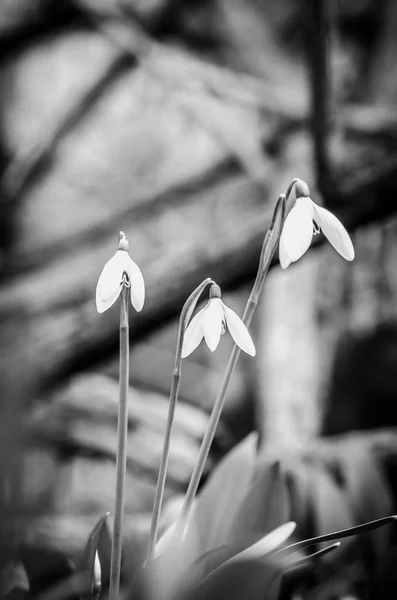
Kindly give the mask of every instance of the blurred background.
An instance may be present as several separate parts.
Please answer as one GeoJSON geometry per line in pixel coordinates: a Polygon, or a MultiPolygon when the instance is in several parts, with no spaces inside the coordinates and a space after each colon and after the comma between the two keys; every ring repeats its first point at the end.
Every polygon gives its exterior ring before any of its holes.
{"type": "MultiPolygon", "coordinates": [[[[392,0],[277,0],[0,0],[0,187],[0,451],[2,522],[0,547],[3,569],[15,565],[0,595],[25,585],[16,549],[23,549],[25,569],[38,554],[68,556],[78,563],[86,538],[100,514],[112,510],[118,388],[118,309],[98,315],[93,297],[101,268],[115,251],[120,228],[127,233],[132,258],[139,264],[146,282],[147,300],[142,314],[131,314],[130,428],[127,501],[128,543],[139,546],[146,540],[160,458],[174,358],[178,314],[190,291],[209,275],[222,286],[225,302],[241,315],[255,275],[261,244],[276,201],[295,176],[308,182],[314,200],[334,211],[351,232],[357,259],[348,264],[320,238],[304,259],[283,273],[275,260],[251,329],[257,348],[257,359],[241,356],[207,467],[207,475],[220,458],[250,431],[259,431],[263,447],[273,453],[315,453],[328,435],[325,456],[344,456],[346,440],[369,450],[380,470],[369,516],[379,518],[395,510],[397,351],[397,223],[395,215],[397,184],[397,3],[392,0]]],[[[184,362],[166,493],[167,500],[184,493],[233,342],[226,334],[214,355],[203,345],[184,362]]],[[[367,459],[352,469],[366,475],[367,459]]]]}

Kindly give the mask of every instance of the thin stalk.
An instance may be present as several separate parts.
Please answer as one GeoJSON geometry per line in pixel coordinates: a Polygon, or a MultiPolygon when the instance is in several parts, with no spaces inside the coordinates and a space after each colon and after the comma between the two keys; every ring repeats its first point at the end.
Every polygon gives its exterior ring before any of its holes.
{"type": "Polygon", "coordinates": [[[157,538],[159,521],[163,499],[169,456],[169,451],[176,405],[179,392],[181,376],[182,351],[184,336],[188,322],[200,296],[207,285],[214,283],[211,278],[207,278],[196,288],[188,298],[183,306],[180,316],[175,359],[173,374],[170,393],[168,414],[162,454],[157,483],[148,546],[146,562],[153,559],[157,538]]]}
{"type": "Polygon", "coordinates": [[[312,111],[311,126],[314,143],[317,184],[322,194],[327,195],[332,188],[332,172],[329,145],[330,115],[333,90],[330,57],[331,6],[333,3],[326,0],[311,0],[306,8],[310,20],[309,27],[309,38],[311,42],[309,50],[311,85],[311,107],[312,111]]]}
{"type": "MultiPolygon", "coordinates": [[[[185,497],[178,528],[183,533],[190,515],[195,497],[215,433],[224,404],[228,387],[240,354],[240,348],[235,344],[231,353],[223,380],[211,414],[209,423],[199,451],[199,455],[194,468],[185,497]]],[[[272,222],[263,242],[257,275],[243,315],[243,322],[248,327],[254,314],[267,273],[281,234],[285,216],[286,195],[282,194],[279,198],[274,211],[272,222]]],[[[295,182],[295,179],[287,190],[289,195],[295,182]]]]}
{"type": "Polygon", "coordinates": [[[121,292],[120,313],[120,355],[119,378],[119,401],[117,443],[116,472],[116,489],[114,523],[113,529],[109,589],[109,600],[118,600],[119,594],[123,532],[123,525],[125,498],[125,487],[127,452],[128,420],[128,399],[129,369],[129,334],[128,311],[128,286],[124,284],[121,292]]]}

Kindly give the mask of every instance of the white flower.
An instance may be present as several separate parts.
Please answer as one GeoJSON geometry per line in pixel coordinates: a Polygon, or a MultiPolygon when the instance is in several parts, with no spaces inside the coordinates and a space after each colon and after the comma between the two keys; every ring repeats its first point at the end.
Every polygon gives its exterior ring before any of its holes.
{"type": "MultiPolygon", "coordinates": [[[[297,261],[308,249],[311,243],[313,235],[319,234],[320,228],[329,241],[332,245],[342,257],[349,261],[353,260],[355,255],[354,248],[348,233],[339,220],[330,212],[314,203],[308,195],[299,195],[296,200],[295,204],[287,216],[284,225],[280,239],[279,250],[280,266],[285,269],[293,262],[297,261]]],[[[308,190],[307,186],[303,187],[296,184],[297,196],[300,190],[308,190]]]]}
{"type": "Polygon", "coordinates": [[[145,298],[145,289],[143,277],[139,268],[129,255],[129,245],[123,232],[120,232],[119,248],[112,258],[106,263],[99,277],[96,289],[96,306],[99,313],[103,313],[115,303],[121,292],[123,284],[130,288],[130,292],[131,302],[136,311],[140,312],[142,310],[145,298]]]}
{"type": "Polygon", "coordinates": [[[220,341],[220,337],[225,331],[227,326],[234,341],[241,349],[252,356],[256,354],[255,346],[245,325],[235,312],[224,304],[221,299],[221,295],[219,286],[215,284],[210,287],[210,299],[205,307],[197,313],[188,326],[185,333],[182,351],[182,358],[186,357],[194,351],[204,337],[208,347],[211,351],[215,351],[220,341]]]}

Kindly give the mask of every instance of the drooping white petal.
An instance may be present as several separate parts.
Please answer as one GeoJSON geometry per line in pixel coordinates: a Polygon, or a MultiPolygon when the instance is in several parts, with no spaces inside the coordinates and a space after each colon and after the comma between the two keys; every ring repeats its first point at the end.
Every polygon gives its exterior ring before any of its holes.
{"type": "Polygon", "coordinates": [[[284,225],[279,244],[279,256],[281,268],[285,269],[293,262],[297,261],[308,249],[312,240],[313,230],[313,202],[308,198],[298,198],[295,204],[287,216],[284,225]]]}
{"type": "Polygon", "coordinates": [[[214,352],[219,343],[222,329],[222,324],[224,317],[221,298],[211,298],[206,308],[204,317],[203,326],[204,338],[210,350],[214,352]]]}
{"type": "Polygon", "coordinates": [[[348,233],[340,221],[328,210],[313,203],[314,219],[322,230],[324,234],[335,249],[342,257],[349,261],[353,260],[355,256],[355,253],[353,245],[348,233]]]}
{"type": "Polygon", "coordinates": [[[143,307],[145,298],[145,286],[143,277],[141,272],[138,266],[130,257],[127,252],[124,252],[127,258],[125,268],[129,281],[130,285],[130,289],[131,301],[132,305],[137,312],[141,311],[143,307]]]}
{"type": "Polygon", "coordinates": [[[96,306],[99,313],[102,313],[112,306],[117,299],[122,289],[122,281],[125,264],[124,254],[127,254],[123,251],[118,250],[110,260],[105,265],[99,277],[96,289],[96,306]]]}
{"type": "Polygon", "coordinates": [[[181,356],[184,358],[191,354],[197,347],[200,343],[204,335],[203,330],[203,325],[204,313],[208,305],[208,304],[196,314],[190,322],[185,332],[184,339],[181,356]]]}
{"type": "Polygon", "coordinates": [[[273,552],[287,540],[293,533],[296,527],[296,523],[292,521],[283,524],[267,534],[257,542],[234,556],[226,562],[231,563],[229,562],[247,559],[259,559],[273,552]]]}
{"type": "Polygon", "coordinates": [[[231,309],[222,303],[227,325],[231,335],[236,344],[244,351],[250,355],[255,356],[256,352],[254,344],[248,330],[238,315],[231,309]]]}

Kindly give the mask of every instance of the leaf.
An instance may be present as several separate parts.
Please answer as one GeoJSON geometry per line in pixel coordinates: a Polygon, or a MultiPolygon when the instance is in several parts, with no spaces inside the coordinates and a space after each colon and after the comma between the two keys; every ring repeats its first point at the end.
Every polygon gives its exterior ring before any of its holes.
{"type": "Polygon", "coordinates": [[[289,520],[290,514],[290,503],[284,474],[281,469],[280,463],[278,461],[271,464],[265,463],[242,501],[232,526],[229,539],[238,546],[246,547],[289,520]]]}
{"type": "MultiPolygon", "coordinates": [[[[267,564],[272,564],[273,561],[270,557],[272,553],[290,537],[296,526],[296,524],[292,522],[288,522],[267,534],[257,542],[223,562],[218,568],[212,570],[211,575],[222,570],[229,565],[238,564],[244,561],[261,561],[265,568],[267,564]]],[[[220,548],[211,551],[211,553],[218,552],[222,549],[220,548]]],[[[283,563],[278,559],[275,560],[282,566],[283,563]]]]}
{"type": "Polygon", "coordinates": [[[267,600],[273,584],[279,577],[284,567],[280,564],[269,562],[265,564],[261,561],[248,560],[250,561],[241,561],[224,565],[209,575],[197,585],[185,591],[182,595],[178,596],[178,600],[205,600],[209,599],[246,600],[267,600]]]}
{"type": "Polygon", "coordinates": [[[289,521],[274,529],[263,537],[257,542],[231,558],[228,562],[239,560],[256,559],[258,560],[272,553],[288,539],[289,539],[296,527],[296,522],[289,521]]]}
{"type": "Polygon", "coordinates": [[[217,509],[216,517],[221,522],[216,525],[221,526],[220,533],[216,539],[212,536],[211,547],[220,549],[218,553],[209,553],[206,559],[202,561],[202,576],[204,576],[224,563],[234,556],[257,542],[287,521],[289,514],[289,501],[284,478],[281,472],[280,464],[277,462],[272,464],[266,463],[252,483],[251,471],[249,478],[245,472],[242,478],[231,470],[232,479],[228,479],[229,486],[222,491],[227,494],[225,504],[228,508],[228,514],[217,509]],[[224,551],[218,547],[225,545],[224,551]]]}
{"type": "Polygon", "coordinates": [[[95,565],[96,557],[98,558],[98,550],[102,532],[106,525],[110,513],[108,512],[99,518],[90,535],[87,542],[84,555],[84,571],[86,572],[90,586],[91,593],[87,595],[83,596],[83,600],[89,600],[96,591],[98,587],[95,565]]]}
{"type": "MultiPolygon", "coordinates": [[[[112,537],[109,522],[107,518],[106,518],[103,523],[100,533],[97,547],[99,560],[101,567],[101,573],[102,585],[108,583],[110,576],[111,553],[112,541],[112,537]]],[[[109,517],[109,512],[105,514],[109,517]]]]}
{"type": "MultiPolygon", "coordinates": [[[[363,439],[349,438],[339,446],[338,465],[341,475],[346,496],[355,514],[357,521],[371,521],[379,518],[393,512],[393,503],[389,488],[381,470],[380,466],[369,447],[363,444],[363,439]]],[[[375,559],[381,559],[387,548],[389,534],[388,530],[378,529],[370,533],[369,538],[373,545],[373,555],[375,559]]]]}
{"type": "Polygon", "coordinates": [[[397,521],[397,515],[392,515],[370,522],[366,523],[346,529],[322,535],[296,542],[277,551],[276,554],[288,554],[295,551],[297,549],[302,549],[322,542],[326,542],[350,537],[356,535],[358,535],[369,532],[397,521]]]}
{"type": "MultiPolygon", "coordinates": [[[[257,434],[250,434],[231,451],[226,456],[215,469],[197,500],[189,527],[198,536],[196,560],[211,550],[230,543],[230,532],[240,506],[250,487],[254,474],[256,456],[257,434]]],[[[222,562],[222,551],[218,554],[209,554],[207,558],[201,561],[202,574],[208,573],[209,569],[213,568],[222,562]]]]}
{"type": "Polygon", "coordinates": [[[307,535],[310,519],[310,512],[312,508],[311,503],[311,494],[312,480],[310,471],[307,464],[300,458],[289,460],[284,463],[286,474],[286,483],[289,493],[291,508],[291,519],[297,523],[296,536],[299,540],[307,535]]]}
{"type": "Polygon", "coordinates": [[[343,494],[342,490],[336,482],[322,466],[318,465],[310,465],[310,471],[312,480],[311,491],[311,497],[314,521],[315,532],[320,535],[328,533],[332,531],[350,528],[355,525],[354,519],[346,498],[343,494]]]}
{"type": "Polygon", "coordinates": [[[292,567],[309,562],[312,560],[316,559],[316,560],[328,554],[334,550],[340,547],[340,542],[337,542],[313,553],[299,559],[291,563],[292,567]]]}

